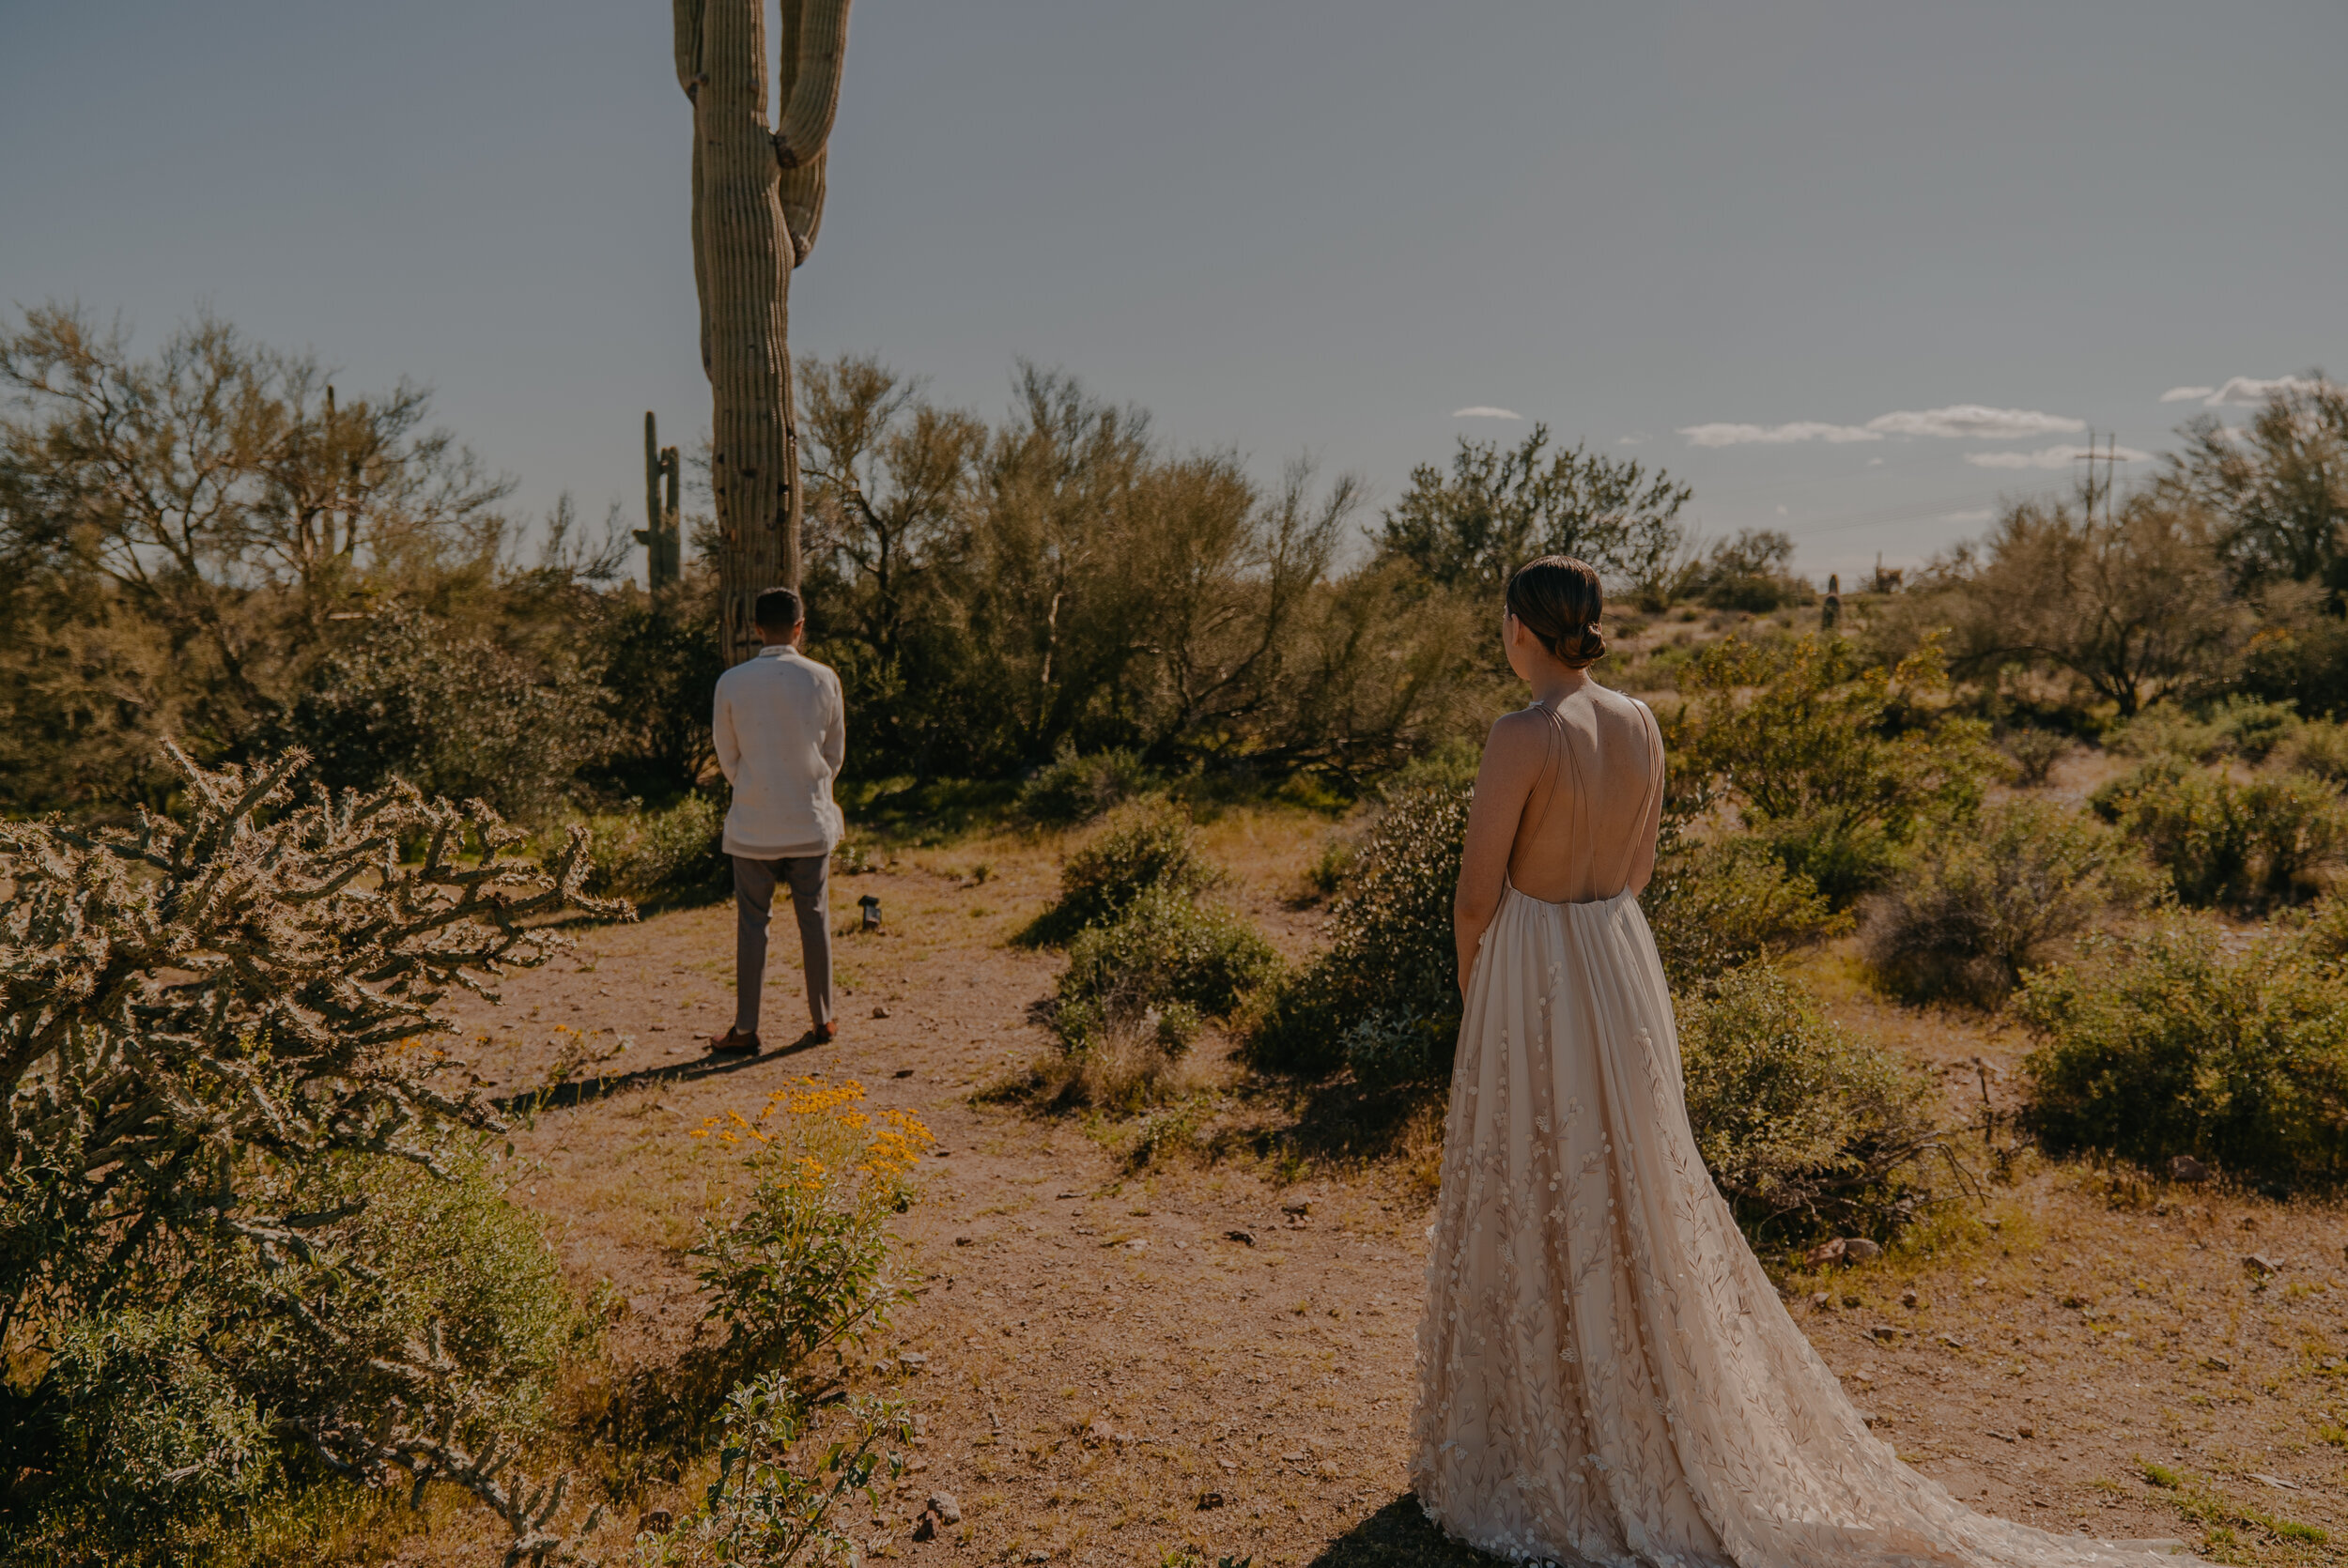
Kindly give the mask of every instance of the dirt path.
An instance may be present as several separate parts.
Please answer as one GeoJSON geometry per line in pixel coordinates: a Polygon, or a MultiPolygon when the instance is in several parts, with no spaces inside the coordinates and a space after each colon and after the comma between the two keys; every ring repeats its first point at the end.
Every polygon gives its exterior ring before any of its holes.
{"type": "MultiPolygon", "coordinates": [[[[1047,1046],[1034,1015],[1059,961],[1007,945],[1055,888],[1051,852],[1006,840],[920,856],[835,886],[836,921],[866,892],[882,899],[886,934],[842,940],[843,1029],[836,1043],[732,1065],[702,1061],[698,1037],[722,1028],[730,1010],[731,909],[687,912],[591,934],[579,958],[514,980],[502,1008],[477,1010],[479,1075],[504,1087],[529,1082],[575,1032],[636,1037],[614,1092],[544,1112],[516,1141],[531,1170],[517,1195],[557,1218],[565,1261],[583,1284],[610,1279],[629,1307],[617,1333],[623,1355],[657,1355],[688,1336],[698,1314],[683,1255],[707,1203],[733,1181],[725,1155],[689,1130],[803,1073],[864,1083],[874,1103],[918,1110],[940,1139],[901,1232],[920,1299],[900,1318],[887,1360],[925,1420],[915,1474],[857,1530],[873,1551],[940,1561],[1205,1562],[1354,1564],[1487,1561],[1441,1544],[1404,1494],[1404,1445],[1427,1204],[1394,1170],[1287,1181],[1268,1159],[1122,1175],[1123,1130],[1049,1120],[981,1098],[1047,1046]],[[930,1492],[952,1494],[963,1522],[919,1545],[909,1532],[930,1492]]],[[[2330,1560],[2334,1548],[2306,1537],[2348,1524],[2340,1464],[2343,1223],[2338,1212],[2208,1198],[2122,1210],[2071,1172],[2037,1172],[1993,1194],[1994,1230],[1965,1221],[1861,1270],[1788,1284],[1797,1317],[1897,1450],[1970,1502],[2056,1530],[2202,1539],[2184,1508],[2208,1513],[2246,1560],[2330,1560]],[[2287,1266],[2263,1284],[2238,1260],[2263,1246],[2287,1266]],[[2149,1484],[2147,1463],[2177,1470],[2182,1486],[2149,1484]]],[[[1321,830],[1281,819],[1240,818],[1209,835],[1218,859],[1250,868],[1234,895],[1290,948],[1308,942],[1313,919],[1285,904],[1321,830]]],[[[2013,1045],[1870,1003],[1847,986],[1833,1005],[1929,1056],[2010,1058],[2013,1045]]],[[[787,1041],[804,1017],[789,966],[770,980],[766,1038],[787,1041]]]]}

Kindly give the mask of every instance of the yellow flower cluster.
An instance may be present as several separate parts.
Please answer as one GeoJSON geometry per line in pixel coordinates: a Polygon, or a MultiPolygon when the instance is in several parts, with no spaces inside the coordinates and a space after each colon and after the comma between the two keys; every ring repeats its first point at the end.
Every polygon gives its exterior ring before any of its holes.
{"type": "Polygon", "coordinates": [[[794,1180],[819,1186],[827,1170],[821,1159],[804,1151],[812,1146],[840,1147],[849,1167],[876,1181],[894,1181],[912,1171],[922,1150],[935,1143],[935,1137],[917,1115],[898,1110],[866,1111],[857,1108],[867,1097],[863,1085],[853,1080],[831,1086],[802,1076],[773,1091],[753,1117],[734,1110],[705,1119],[690,1135],[735,1145],[746,1141],[770,1149],[780,1145],[801,1151],[791,1156],[794,1180]]]}

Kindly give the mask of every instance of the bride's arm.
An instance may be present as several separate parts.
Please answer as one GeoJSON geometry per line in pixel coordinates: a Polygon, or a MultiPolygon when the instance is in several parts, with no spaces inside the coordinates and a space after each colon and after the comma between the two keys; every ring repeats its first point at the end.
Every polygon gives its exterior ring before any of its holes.
{"type": "Polygon", "coordinates": [[[1469,815],[1454,911],[1459,986],[1465,992],[1482,937],[1496,914],[1520,819],[1543,759],[1549,720],[1539,714],[1519,713],[1506,715],[1494,724],[1484,749],[1469,815]]]}

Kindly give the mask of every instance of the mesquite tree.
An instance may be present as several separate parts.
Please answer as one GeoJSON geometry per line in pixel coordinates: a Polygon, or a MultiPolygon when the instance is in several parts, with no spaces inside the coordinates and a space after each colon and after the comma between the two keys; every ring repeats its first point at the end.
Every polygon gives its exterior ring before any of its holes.
{"type": "Polygon", "coordinates": [[[693,105],[693,256],[700,306],[702,358],[713,390],[712,488],[719,534],[720,638],[730,663],[757,650],[750,607],[759,590],[798,583],[801,499],[787,341],[789,274],[811,252],[822,212],[826,144],[833,122],[845,48],[848,0],[780,0],[779,124],[767,120],[765,9],[763,0],[673,0],[677,78],[693,105]]]}

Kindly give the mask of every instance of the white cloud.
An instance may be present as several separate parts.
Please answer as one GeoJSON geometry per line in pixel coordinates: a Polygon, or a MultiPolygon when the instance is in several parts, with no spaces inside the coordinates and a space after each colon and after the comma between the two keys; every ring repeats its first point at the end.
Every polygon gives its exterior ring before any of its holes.
{"type": "Polygon", "coordinates": [[[1788,515],[1788,510],[1786,506],[1781,504],[1775,507],[1776,515],[1784,516],[1788,515]]]}
{"type": "Polygon", "coordinates": [[[2082,420],[2033,410],[1992,407],[1979,405],[1956,405],[1923,410],[1898,410],[1873,418],[1861,426],[1806,421],[1769,425],[1720,423],[1683,427],[1677,432],[1697,447],[1721,447],[1748,444],[1781,444],[1815,441],[1837,443],[1876,441],[1891,436],[1956,438],[2014,439],[2046,435],[2076,433],[2087,427],[2082,420]]]}
{"type": "Polygon", "coordinates": [[[1738,423],[1710,423],[1680,428],[1678,433],[1687,438],[1691,445],[1702,447],[1721,447],[1746,444],[1778,444],[1821,440],[1832,443],[1878,440],[1882,437],[1865,428],[1812,422],[1799,422],[1772,426],[1738,423]]]}
{"type": "Polygon", "coordinates": [[[1626,445],[1637,445],[1644,444],[1651,438],[1646,432],[1639,432],[1618,438],[1617,444],[1626,445]]]}
{"type": "Polygon", "coordinates": [[[1920,411],[1894,411],[1869,421],[1866,429],[1891,435],[2008,439],[2053,434],[2076,433],[2086,428],[2084,421],[2033,410],[1991,407],[1978,405],[1958,405],[1920,411]]]}
{"type": "Polygon", "coordinates": [[[2158,400],[2163,404],[2201,399],[2211,396],[2215,389],[2207,386],[2178,386],[2164,392],[2158,400]]]}
{"type": "Polygon", "coordinates": [[[1487,418],[1514,421],[1521,421],[1523,416],[1507,408],[1491,406],[1471,406],[1453,410],[1452,418],[1487,418]]]}
{"type": "MultiPolygon", "coordinates": [[[[2090,455],[2090,448],[2075,445],[2057,445],[2031,452],[1969,453],[1965,459],[1970,464],[1984,468],[2016,469],[2051,469],[2067,468],[2077,459],[2090,455]]],[[[2109,457],[2117,462],[2149,461],[2151,453],[2125,447],[2109,448],[2098,447],[2092,452],[2098,458],[2109,457]]]]}
{"type": "Polygon", "coordinates": [[[1990,521],[1995,515],[1995,510],[1990,507],[1971,510],[1957,511],[1942,515],[1940,521],[1953,523],[1970,524],[1990,521]]]}
{"type": "Polygon", "coordinates": [[[2312,389],[2322,384],[2313,380],[2287,376],[2270,379],[2233,377],[2214,392],[2203,389],[2207,394],[2202,400],[2205,407],[2243,406],[2248,407],[2263,404],[2271,393],[2279,391],[2312,389]]]}
{"type": "Polygon", "coordinates": [[[1881,466],[1885,460],[1879,457],[1869,458],[1866,466],[1881,466]]]}

